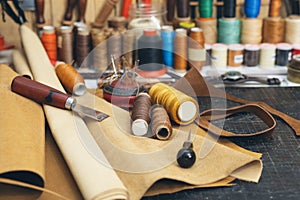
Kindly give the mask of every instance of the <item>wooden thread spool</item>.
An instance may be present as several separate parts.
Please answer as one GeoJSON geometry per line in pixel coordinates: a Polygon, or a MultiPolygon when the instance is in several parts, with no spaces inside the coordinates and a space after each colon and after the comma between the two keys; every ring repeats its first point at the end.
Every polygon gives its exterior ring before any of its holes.
{"type": "Polygon", "coordinates": [[[166,110],[165,109],[165,108],[160,105],[156,104],[151,109],[150,115],[151,117],[151,135],[160,140],[167,140],[171,137],[172,133],[172,128],[170,120],[166,110]]]}
{"type": "Polygon", "coordinates": [[[58,60],[65,62],[70,64],[73,60],[73,41],[72,28],[69,26],[62,26],[59,28],[57,40],[58,54],[58,60]]]}
{"type": "Polygon", "coordinates": [[[244,46],[239,44],[233,44],[228,46],[228,66],[233,67],[240,67],[242,65],[243,61],[243,54],[244,46]]]}
{"type": "Polygon", "coordinates": [[[187,31],[184,29],[180,28],[175,30],[174,45],[174,69],[178,71],[186,71],[187,67],[187,31]]]}
{"type": "Polygon", "coordinates": [[[197,18],[195,19],[196,23],[196,26],[202,29],[204,34],[205,42],[208,44],[215,44],[217,41],[217,20],[214,18],[197,18]]]}
{"type": "Polygon", "coordinates": [[[300,17],[298,16],[291,16],[285,19],[285,32],[286,30],[285,37],[285,42],[290,43],[300,43],[300,36],[299,38],[300,32],[300,17]]]}
{"type": "Polygon", "coordinates": [[[262,19],[254,18],[245,18],[243,19],[242,19],[241,38],[241,42],[244,44],[260,44],[262,40],[262,31],[263,23],[262,19]]]}
{"type": "Polygon", "coordinates": [[[280,15],[281,0],[272,0],[270,1],[269,10],[269,17],[279,17],[280,15]]]}
{"type": "Polygon", "coordinates": [[[163,106],[165,108],[172,120],[178,124],[185,125],[187,125],[191,123],[195,120],[198,115],[199,110],[197,101],[191,97],[174,88],[167,85],[163,83],[157,83],[152,86],[149,91],[149,94],[151,98],[153,103],[159,104],[163,106]]]}
{"type": "Polygon", "coordinates": [[[108,58],[107,49],[107,39],[110,35],[111,33],[110,31],[106,29],[102,30],[98,29],[92,29],[91,33],[93,48],[92,54],[93,56],[94,69],[98,71],[105,71],[108,65],[108,61],[107,56],[108,58]]]}
{"type": "Polygon", "coordinates": [[[264,18],[263,21],[263,42],[266,43],[271,43],[275,44],[278,43],[283,42],[284,36],[284,20],[281,18],[280,17],[276,18],[272,18],[268,17],[270,18],[264,18]]]}
{"type": "Polygon", "coordinates": [[[52,64],[52,65],[56,65],[55,64],[57,60],[57,40],[55,30],[53,26],[44,26],[43,29],[41,37],[41,41],[50,60],[52,64]]]}
{"type": "Polygon", "coordinates": [[[83,78],[77,71],[73,66],[61,62],[55,67],[55,71],[62,84],[66,90],[70,93],[80,96],[86,93],[86,88],[85,83],[83,78]]]}
{"type": "Polygon", "coordinates": [[[259,64],[261,68],[267,68],[274,67],[275,63],[276,53],[276,46],[273,44],[268,43],[264,43],[260,45],[260,59],[259,64]]]}
{"type": "Polygon", "coordinates": [[[133,104],[132,113],[131,117],[132,121],[131,129],[133,134],[137,136],[143,136],[147,134],[148,130],[148,126],[150,122],[150,111],[152,103],[150,96],[146,93],[140,93],[134,100],[133,104]]]}
{"type": "Polygon", "coordinates": [[[211,56],[212,64],[211,62],[212,67],[226,67],[227,65],[227,61],[228,49],[227,45],[218,43],[217,43],[213,45],[212,46],[212,51],[211,56]]]}
{"type": "Polygon", "coordinates": [[[204,35],[202,29],[201,29],[197,27],[191,29],[190,35],[188,51],[188,58],[191,65],[199,70],[201,70],[205,63],[206,59],[205,42],[204,35]]]}

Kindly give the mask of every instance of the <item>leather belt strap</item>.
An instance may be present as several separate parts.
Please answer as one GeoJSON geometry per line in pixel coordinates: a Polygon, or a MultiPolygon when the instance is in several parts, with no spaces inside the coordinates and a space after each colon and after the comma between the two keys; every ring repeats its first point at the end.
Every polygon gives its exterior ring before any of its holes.
{"type": "Polygon", "coordinates": [[[226,137],[242,137],[253,136],[268,133],[272,133],[276,125],[276,122],[274,118],[262,107],[256,104],[245,104],[247,105],[243,105],[234,107],[227,109],[213,109],[207,110],[201,113],[200,112],[200,116],[197,121],[195,121],[200,127],[214,134],[220,135],[226,137]],[[260,118],[268,127],[267,129],[253,133],[244,133],[242,134],[230,132],[222,129],[216,126],[211,123],[211,120],[216,120],[228,117],[238,113],[250,113],[254,114],[260,118]]]}

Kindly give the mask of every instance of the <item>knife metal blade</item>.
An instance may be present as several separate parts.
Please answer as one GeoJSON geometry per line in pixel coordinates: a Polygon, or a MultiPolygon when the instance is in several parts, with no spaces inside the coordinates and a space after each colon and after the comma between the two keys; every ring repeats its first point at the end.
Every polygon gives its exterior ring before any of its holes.
{"type": "Polygon", "coordinates": [[[18,76],[13,79],[11,86],[11,90],[14,92],[39,103],[50,105],[59,108],[64,109],[71,110],[100,122],[109,117],[109,115],[97,110],[78,104],[77,105],[76,99],[56,89],[38,82],[23,76],[18,76]]]}

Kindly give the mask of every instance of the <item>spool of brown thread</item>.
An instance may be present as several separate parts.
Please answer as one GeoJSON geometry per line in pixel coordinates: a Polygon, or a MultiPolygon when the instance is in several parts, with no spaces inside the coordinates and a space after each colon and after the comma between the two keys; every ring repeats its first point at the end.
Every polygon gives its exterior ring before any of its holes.
{"type": "Polygon", "coordinates": [[[281,0],[272,0],[270,1],[269,10],[269,17],[279,17],[280,15],[281,0]]]}
{"type": "Polygon", "coordinates": [[[106,0],[105,4],[102,7],[99,13],[96,18],[94,24],[93,22],[93,27],[101,28],[105,25],[105,21],[106,23],[108,17],[114,8],[115,6],[119,1],[120,0],[106,0]]]}
{"type": "Polygon", "coordinates": [[[172,128],[169,116],[168,116],[167,112],[163,106],[156,104],[151,108],[150,117],[151,115],[151,135],[160,140],[167,140],[171,137],[172,133],[172,128]]]}
{"type": "Polygon", "coordinates": [[[244,44],[260,44],[262,40],[262,34],[263,20],[258,18],[244,18],[242,19],[241,28],[241,42],[244,44]]]}
{"type": "Polygon", "coordinates": [[[58,47],[58,60],[65,62],[70,64],[73,60],[73,39],[72,28],[69,26],[61,26],[58,31],[57,45],[58,47]]]}
{"type": "Polygon", "coordinates": [[[263,19],[263,42],[266,43],[271,43],[275,44],[278,43],[283,42],[284,38],[284,21],[282,18],[278,17],[269,17],[263,19]]]}
{"type": "Polygon", "coordinates": [[[243,52],[244,48],[243,45],[237,44],[233,44],[228,46],[228,66],[233,67],[240,67],[242,65],[243,61],[243,52]]]}
{"type": "Polygon", "coordinates": [[[201,70],[205,63],[206,59],[205,42],[204,35],[202,29],[196,27],[191,29],[190,34],[188,52],[188,56],[190,64],[191,65],[199,70],[201,70]]]}
{"type": "Polygon", "coordinates": [[[132,133],[137,136],[143,136],[147,134],[148,132],[148,126],[150,122],[150,111],[152,103],[150,96],[146,93],[139,93],[134,100],[133,105],[131,119],[132,119],[132,123],[131,130],[132,128],[132,133]]]}
{"type": "Polygon", "coordinates": [[[59,79],[64,87],[69,93],[74,94],[79,96],[85,94],[86,90],[86,88],[85,83],[83,78],[77,71],[74,67],[68,64],[66,64],[62,62],[59,62],[55,68],[55,71],[59,79]]]}
{"type": "Polygon", "coordinates": [[[78,67],[87,67],[87,63],[83,63],[84,59],[88,56],[90,49],[90,35],[88,29],[84,28],[79,28],[77,29],[76,44],[76,62],[78,67]],[[82,65],[84,66],[81,66],[82,65]]]}
{"type": "Polygon", "coordinates": [[[187,67],[187,31],[184,29],[180,28],[175,30],[174,45],[174,66],[175,70],[180,71],[186,71],[187,67]]]}

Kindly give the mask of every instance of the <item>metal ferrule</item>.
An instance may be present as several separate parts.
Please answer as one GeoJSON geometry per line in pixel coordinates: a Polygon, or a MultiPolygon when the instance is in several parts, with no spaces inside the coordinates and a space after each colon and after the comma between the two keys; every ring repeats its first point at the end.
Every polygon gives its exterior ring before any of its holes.
{"type": "Polygon", "coordinates": [[[71,109],[75,106],[76,102],[76,99],[75,99],[71,97],[67,98],[67,99],[65,103],[65,108],[69,110],[73,110],[71,109]]]}

